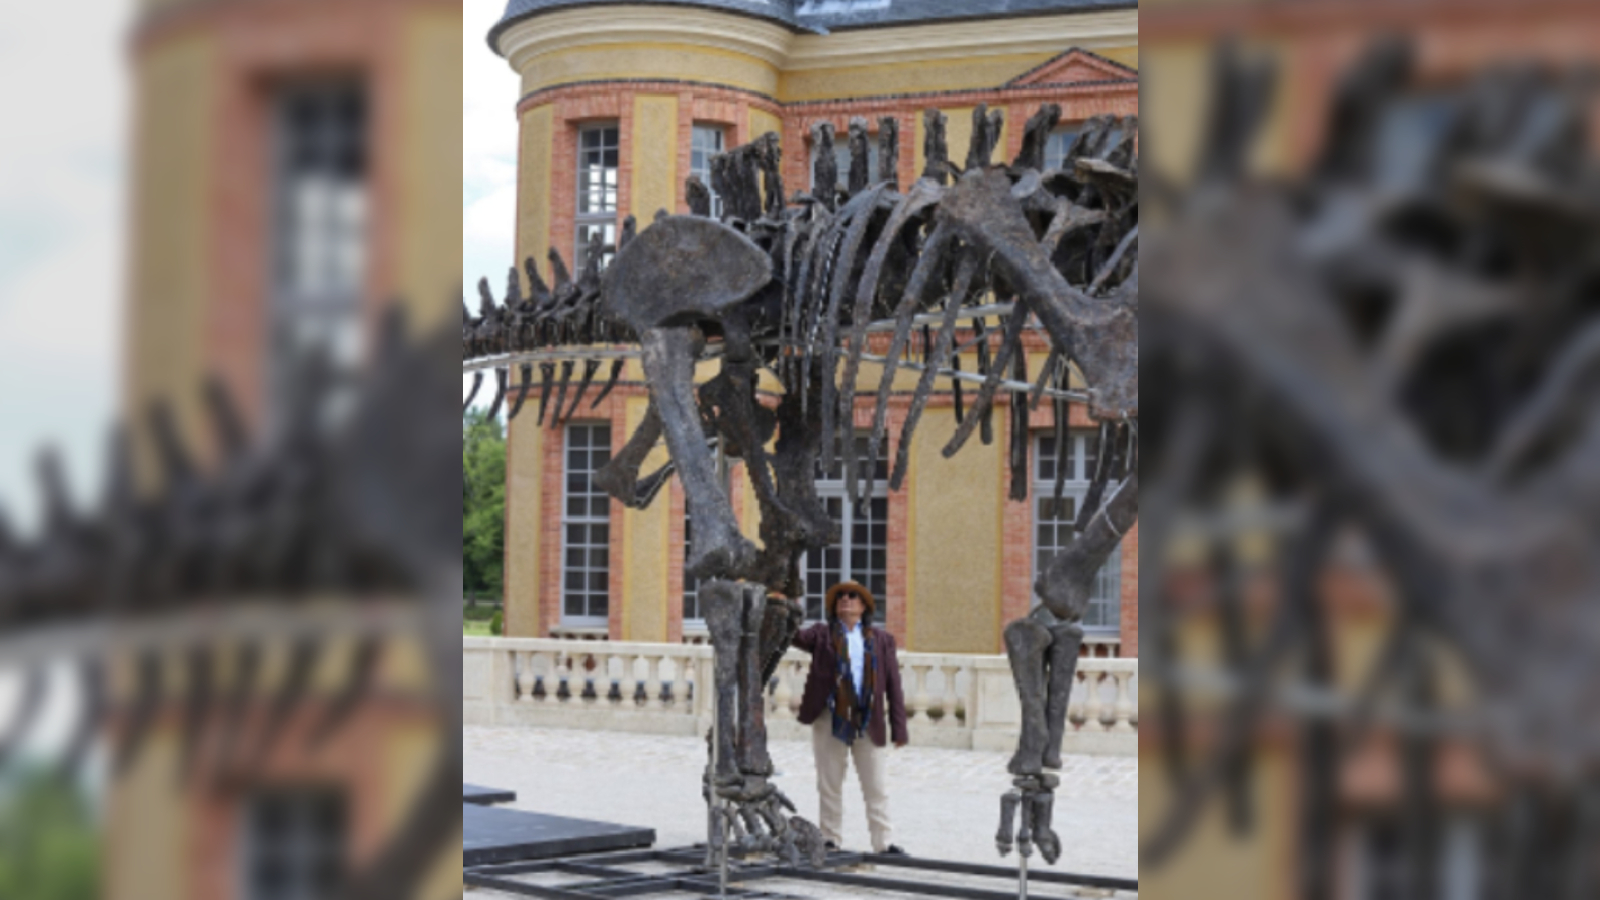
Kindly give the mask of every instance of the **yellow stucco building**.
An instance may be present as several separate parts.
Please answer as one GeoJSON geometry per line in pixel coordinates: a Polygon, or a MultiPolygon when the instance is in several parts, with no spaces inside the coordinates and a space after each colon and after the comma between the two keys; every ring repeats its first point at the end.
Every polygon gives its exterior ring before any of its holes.
{"type": "MultiPolygon", "coordinates": [[[[287,383],[312,348],[324,348],[342,371],[362,365],[385,307],[403,297],[414,330],[438,324],[454,308],[461,272],[461,9],[452,0],[142,0],[131,39],[134,108],[123,412],[136,424],[154,400],[172,404],[185,442],[205,453],[211,440],[200,389],[206,375],[220,375],[257,436],[273,427],[287,383]]],[[[311,690],[271,752],[236,771],[210,758],[219,742],[204,742],[197,777],[179,780],[184,749],[181,711],[190,677],[181,648],[162,670],[163,707],[131,768],[115,773],[106,788],[103,896],[181,900],[330,895],[328,880],[367,861],[404,819],[441,744],[444,726],[425,692],[427,672],[413,646],[384,653],[371,695],[326,745],[314,747],[305,736],[351,671],[350,641],[334,640],[311,676],[311,690]]],[[[460,896],[457,840],[439,847],[418,897],[460,896]]],[[[283,646],[269,647],[258,683],[263,708],[286,677],[283,646]]],[[[134,665],[112,653],[114,703],[132,694],[134,665]]],[[[254,706],[230,726],[259,741],[262,710],[254,706]]],[[[221,691],[236,677],[237,656],[216,657],[221,691]]],[[[140,453],[149,483],[153,453],[140,453]]]]}
{"type": "MultiPolygon", "coordinates": [[[[1006,126],[995,159],[1015,157],[1021,142],[1021,123],[1047,101],[1064,110],[1055,152],[1092,116],[1138,113],[1138,11],[1132,2],[879,2],[768,0],[606,3],[565,0],[512,0],[488,42],[521,77],[519,179],[515,243],[518,260],[533,257],[548,276],[547,249],[555,248],[573,269],[591,235],[613,237],[628,214],[647,224],[658,210],[687,213],[682,184],[691,173],[708,182],[709,156],[774,131],[782,138],[784,181],[790,192],[810,186],[809,126],[827,120],[842,134],[854,116],[870,121],[897,120],[900,185],[910,185],[923,167],[923,110],[945,112],[952,157],[964,154],[976,105],[1004,111],[1006,126]]],[[[1082,409],[1074,410],[1070,445],[1057,452],[1050,423],[1030,443],[1032,474],[1026,502],[1007,503],[1007,416],[997,410],[993,443],[973,442],[951,461],[938,453],[956,425],[949,394],[934,397],[920,427],[906,486],[895,494],[879,489],[863,511],[850,509],[839,483],[819,480],[819,492],[841,526],[842,544],[804,561],[808,608],[816,616],[825,585],[849,577],[868,585],[880,599],[879,617],[905,648],[920,651],[999,653],[1003,625],[1028,611],[1037,558],[1052,551],[1061,514],[1037,489],[1058,462],[1068,467],[1068,497],[1081,496],[1096,449],[1095,433],[1082,409]]],[[[647,403],[637,364],[631,363],[615,393],[558,428],[524,411],[507,429],[506,634],[678,642],[703,633],[683,570],[685,535],[682,488],[675,483],[644,511],[629,510],[596,494],[589,476],[631,434],[647,403]]],[[[1137,656],[1138,535],[1134,531],[1104,572],[1089,621],[1095,653],[1137,656]]],[[[757,505],[740,466],[733,473],[733,503],[746,534],[757,534],[757,505]]],[[[1037,343],[1028,356],[1035,375],[1047,355],[1037,343]]],[[[877,372],[869,364],[862,380],[876,386],[877,372]]]]}

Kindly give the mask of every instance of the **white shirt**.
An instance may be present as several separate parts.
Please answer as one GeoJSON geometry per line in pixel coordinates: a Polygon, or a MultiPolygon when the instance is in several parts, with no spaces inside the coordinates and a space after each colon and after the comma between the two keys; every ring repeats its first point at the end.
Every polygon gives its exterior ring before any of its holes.
{"type": "Polygon", "coordinates": [[[865,649],[863,631],[859,621],[855,626],[846,631],[847,648],[850,659],[851,673],[856,695],[860,700],[863,687],[865,649]]]}

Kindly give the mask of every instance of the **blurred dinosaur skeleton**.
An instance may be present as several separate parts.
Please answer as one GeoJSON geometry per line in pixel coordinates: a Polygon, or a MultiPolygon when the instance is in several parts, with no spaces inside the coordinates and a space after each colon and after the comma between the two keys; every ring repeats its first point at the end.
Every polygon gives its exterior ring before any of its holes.
{"type": "Polygon", "coordinates": [[[286,404],[286,415],[274,434],[252,441],[224,390],[212,382],[205,393],[214,454],[208,463],[182,440],[166,405],[152,408],[148,428],[157,451],[160,488],[146,492],[136,488],[129,432],[117,431],[104,500],[95,511],[75,509],[54,453],[43,455],[39,479],[46,507],[40,536],[24,541],[0,527],[0,645],[9,667],[21,670],[23,701],[0,730],[0,766],[36,722],[49,670],[65,661],[77,674],[81,692],[76,723],[57,764],[64,775],[76,778],[97,739],[107,735],[113,779],[127,776],[145,752],[159,719],[176,708],[180,747],[177,789],[198,791],[255,780],[272,749],[290,738],[291,716],[311,717],[303,739],[313,750],[338,734],[374,696],[378,663],[399,642],[423,647],[430,682],[420,698],[437,728],[436,754],[413,804],[392,831],[346,878],[338,896],[352,900],[406,898],[459,835],[460,677],[456,596],[460,563],[455,521],[459,473],[452,398],[453,338],[447,327],[414,342],[397,311],[385,322],[375,364],[347,415],[335,426],[326,421],[329,367],[313,360],[286,404]],[[332,696],[314,686],[313,672],[350,642],[355,645],[342,684],[332,696]],[[112,672],[124,663],[133,676],[127,697],[114,697],[112,672]],[[278,678],[269,679],[267,660],[280,652],[287,659],[278,678]],[[183,693],[170,681],[173,661],[181,661],[183,693]]]}
{"type": "Polygon", "coordinates": [[[1593,315],[1600,283],[1600,182],[1588,141],[1592,92],[1587,79],[1530,65],[1500,66],[1455,87],[1419,79],[1411,44],[1398,38],[1375,42],[1340,81],[1327,116],[1327,143],[1304,176],[1283,184],[1249,176],[1246,160],[1275,90],[1274,70],[1225,45],[1216,57],[1209,126],[1192,188],[1153,187],[1159,225],[1147,250],[1146,364],[1156,383],[1145,541],[1159,560],[1181,510],[1189,521],[1217,521],[1241,477],[1261,485],[1269,506],[1290,509],[1268,577],[1277,585],[1271,622],[1246,628],[1245,569],[1230,536],[1213,542],[1208,602],[1180,602],[1177,579],[1153,580],[1144,659],[1159,688],[1158,729],[1175,798],[1141,849],[1141,862],[1158,866],[1186,842],[1209,801],[1223,795],[1238,829],[1251,824],[1250,761],[1255,737],[1273,716],[1308,717],[1296,745],[1303,766],[1297,897],[1332,897],[1339,769],[1383,721],[1398,734],[1404,896],[1439,897],[1444,809],[1436,774],[1446,741],[1467,741],[1493,774],[1498,798],[1487,817],[1491,867],[1484,897],[1598,896],[1593,853],[1600,831],[1592,806],[1600,733],[1595,724],[1600,595],[1596,394],[1600,328],[1593,315]],[[1393,626],[1368,673],[1340,673],[1321,573],[1349,560],[1354,538],[1392,587],[1393,626]],[[1218,622],[1223,659],[1210,677],[1178,652],[1181,622],[1198,611],[1218,622]],[[1188,697],[1221,684],[1232,694],[1206,729],[1188,697]],[[1447,699],[1443,685],[1449,671],[1466,673],[1473,707],[1447,699]]]}
{"type": "Polygon", "coordinates": [[[1003,390],[1010,397],[1012,500],[1026,498],[1030,415],[1046,394],[1052,398],[1058,438],[1064,437],[1070,401],[1086,402],[1106,447],[1069,545],[1042,574],[1036,587],[1043,604],[1004,632],[1023,706],[1023,732],[1010,768],[1026,797],[1020,846],[1054,861],[1060,848],[1048,821],[1066,709],[1094,575],[1137,519],[1138,307],[1138,181],[1135,120],[1100,117],[1087,122],[1057,169],[1045,169],[1045,150],[1061,109],[1046,104],[1025,124],[1020,154],[1010,166],[990,164],[1003,127],[1000,111],[977,107],[965,167],[949,160],[943,113],[926,113],[925,170],[903,193],[897,184],[898,132],[893,118],[879,122],[881,181],[871,184],[869,123],[859,117],[849,124],[850,167],[840,191],[832,124],[813,126],[815,192],[797,194],[785,205],[775,133],[711,159],[711,187],[722,202],[721,221],[711,218],[711,192],[695,176],[686,181],[687,216],[661,214],[643,231],[626,219],[609,268],[599,268],[609,248],[592,242],[576,284],[552,249],[556,287],[549,291],[528,259],[526,297],[513,268],[503,306],[482,282],[479,315],[462,308],[462,351],[478,388],[484,366],[496,369],[495,412],[509,391],[510,366],[521,367],[514,417],[529,391],[533,363],[542,364],[541,424],[557,360],[562,360],[561,395],[581,359],[586,375],[565,415],[571,416],[605,354],[613,361],[603,398],[621,375],[624,354],[600,345],[637,342],[650,404],[637,432],[596,476],[596,483],[627,507],[646,507],[674,472],[683,480],[694,535],[686,572],[701,580],[700,601],[714,643],[718,724],[706,792],[732,802],[724,831],[746,850],[820,855],[820,834],[797,817],[784,820],[766,749],[763,689],[802,619],[799,558],[836,541],[835,528],[815,493],[816,472],[841,470],[852,505],[867,497],[875,463],[888,449],[889,406],[897,369],[921,372],[900,432],[888,486],[898,490],[907,473],[910,443],[938,376],[980,385],[970,409],[957,408],[958,430],[943,451],[950,458],[977,431],[990,444],[993,406],[1003,390]],[[717,466],[716,453],[744,461],[761,510],[759,548],[741,534],[717,466]],[[863,362],[882,369],[863,455],[850,434],[863,362]],[[1036,383],[1029,384],[1022,336],[1041,329],[1053,348],[1036,383]],[[671,462],[641,479],[638,469],[663,439],[671,462]],[[782,385],[774,406],[763,404],[757,388],[760,369],[782,385]],[[695,363],[714,356],[722,361],[718,375],[696,387],[695,363]],[[960,373],[957,354],[977,347],[979,372],[960,373]],[[868,334],[890,331],[886,353],[869,353],[868,334]],[[970,321],[973,338],[956,347],[961,321],[970,321]],[[1074,367],[1086,389],[1068,387],[1074,367]]]}

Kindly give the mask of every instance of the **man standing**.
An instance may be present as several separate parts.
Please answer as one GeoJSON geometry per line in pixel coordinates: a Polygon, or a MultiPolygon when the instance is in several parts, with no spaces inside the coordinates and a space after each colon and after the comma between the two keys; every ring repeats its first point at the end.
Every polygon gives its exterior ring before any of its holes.
{"type": "Polygon", "coordinates": [[[871,625],[876,602],[865,586],[847,581],[828,589],[825,602],[826,620],[803,629],[795,637],[794,646],[813,654],[798,715],[799,723],[812,726],[819,795],[820,827],[830,850],[841,843],[843,783],[852,758],[862,787],[873,851],[905,856],[905,851],[893,844],[887,792],[887,744],[891,738],[897,748],[908,743],[906,715],[894,636],[871,625]]]}

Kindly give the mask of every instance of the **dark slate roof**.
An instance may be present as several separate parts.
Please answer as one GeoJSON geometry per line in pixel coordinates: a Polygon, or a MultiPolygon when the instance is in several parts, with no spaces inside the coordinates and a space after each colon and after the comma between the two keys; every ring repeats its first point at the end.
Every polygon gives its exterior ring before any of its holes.
{"type": "Polygon", "coordinates": [[[1137,0],[508,0],[505,14],[489,34],[489,45],[494,46],[500,33],[515,22],[541,13],[570,7],[626,4],[690,6],[728,11],[776,22],[798,31],[830,31],[913,24],[925,22],[982,19],[1133,8],[1137,8],[1137,0]]]}

